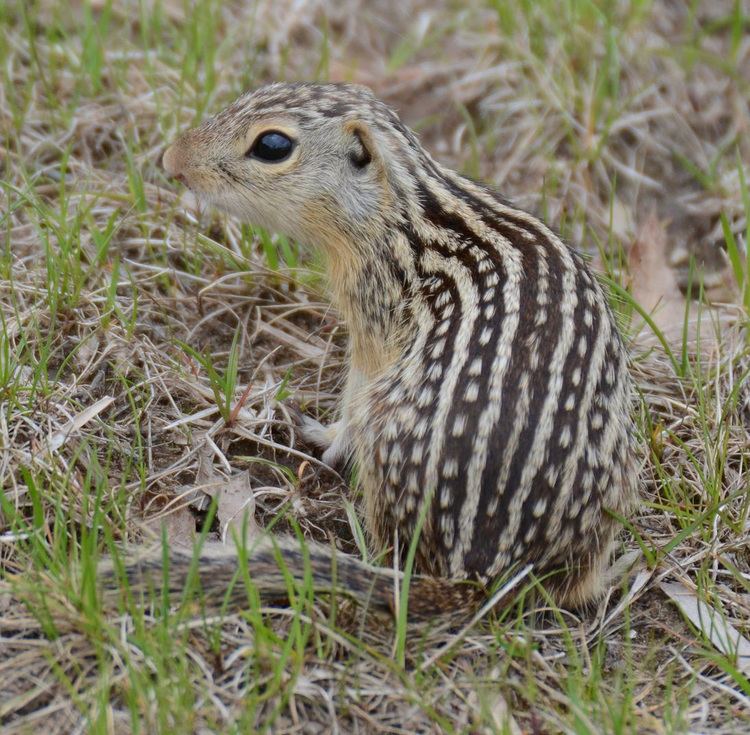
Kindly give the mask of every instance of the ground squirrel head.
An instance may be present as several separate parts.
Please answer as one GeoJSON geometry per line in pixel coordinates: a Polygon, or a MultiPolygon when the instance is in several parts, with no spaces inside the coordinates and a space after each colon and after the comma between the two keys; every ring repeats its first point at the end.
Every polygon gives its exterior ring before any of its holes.
{"type": "Polygon", "coordinates": [[[353,241],[375,231],[389,220],[399,181],[403,181],[411,158],[423,153],[413,134],[401,124],[396,114],[363,87],[349,84],[279,84],[268,85],[245,95],[210,120],[182,135],[165,153],[162,161],[167,174],[181,180],[200,198],[249,222],[317,246],[337,250],[337,243],[353,241]]]}

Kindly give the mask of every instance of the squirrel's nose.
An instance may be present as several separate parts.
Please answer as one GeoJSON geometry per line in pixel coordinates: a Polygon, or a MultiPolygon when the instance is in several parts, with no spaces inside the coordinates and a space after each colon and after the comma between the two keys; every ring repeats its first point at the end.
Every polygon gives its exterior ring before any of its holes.
{"type": "Polygon", "coordinates": [[[186,180],[182,172],[183,166],[182,158],[176,150],[174,145],[167,148],[162,157],[162,165],[167,175],[171,178],[185,184],[186,180]]]}

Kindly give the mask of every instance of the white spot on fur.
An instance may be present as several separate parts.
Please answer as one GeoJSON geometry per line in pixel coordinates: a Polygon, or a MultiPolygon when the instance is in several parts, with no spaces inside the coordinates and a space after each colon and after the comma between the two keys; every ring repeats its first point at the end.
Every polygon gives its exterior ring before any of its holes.
{"type": "Polygon", "coordinates": [[[577,496],[572,499],[567,509],[567,514],[569,518],[573,519],[577,517],[580,513],[583,505],[581,496],[577,496]]]}
{"type": "Polygon", "coordinates": [[[434,396],[433,389],[429,386],[425,386],[420,392],[417,402],[417,404],[420,408],[424,408],[428,406],[432,403],[434,396]]]}
{"type": "Polygon", "coordinates": [[[393,405],[399,404],[403,402],[405,396],[405,392],[401,384],[397,384],[399,385],[394,386],[390,392],[388,398],[390,404],[393,405]]]}
{"type": "Polygon", "coordinates": [[[423,439],[426,433],[428,424],[426,417],[424,417],[415,424],[413,432],[415,438],[419,440],[423,439]]]}
{"type": "Polygon", "coordinates": [[[529,545],[534,539],[537,535],[538,531],[538,524],[531,524],[527,529],[524,535],[524,542],[529,545]]]}
{"type": "Polygon", "coordinates": [[[447,479],[454,478],[458,476],[458,461],[453,457],[446,460],[443,465],[442,472],[443,477],[447,479]]]}
{"type": "Polygon", "coordinates": [[[479,392],[479,383],[475,381],[471,381],[468,385],[465,392],[465,400],[468,402],[473,402],[477,400],[479,392]]]}
{"type": "Polygon", "coordinates": [[[394,443],[391,447],[389,461],[392,466],[398,466],[402,461],[403,455],[400,443],[394,443]]]}
{"type": "Polygon", "coordinates": [[[444,515],[441,519],[442,541],[447,550],[453,548],[455,536],[453,520],[450,515],[444,515]]]}
{"type": "Polygon", "coordinates": [[[432,349],[431,355],[433,359],[438,359],[442,356],[445,345],[445,341],[446,340],[442,339],[435,343],[432,349]]]}
{"type": "Polygon", "coordinates": [[[440,363],[433,363],[429,368],[427,372],[427,376],[429,380],[434,381],[438,381],[442,376],[443,369],[440,363]]]}

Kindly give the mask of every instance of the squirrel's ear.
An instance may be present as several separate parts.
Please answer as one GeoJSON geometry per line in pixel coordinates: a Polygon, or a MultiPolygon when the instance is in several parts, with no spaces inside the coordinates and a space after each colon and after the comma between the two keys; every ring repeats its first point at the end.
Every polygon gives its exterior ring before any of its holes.
{"type": "Polygon", "coordinates": [[[378,149],[370,128],[366,123],[358,119],[348,121],[345,125],[345,129],[352,137],[351,145],[348,156],[353,167],[357,169],[364,169],[374,162],[379,163],[381,159],[379,154],[378,149]]]}

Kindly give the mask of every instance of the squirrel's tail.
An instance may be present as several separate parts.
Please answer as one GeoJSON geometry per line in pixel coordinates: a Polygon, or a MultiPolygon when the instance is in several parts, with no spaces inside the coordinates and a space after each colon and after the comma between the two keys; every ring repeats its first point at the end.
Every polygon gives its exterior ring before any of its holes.
{"type": "Polygon", "coordinates": [[[384,567],[376,567],[347,554],[337,553],[329,547],[313,543],[301,544],[296,538],[262,539],[241,552],[225,545],[208,544],[197,553],[188,548],[170,548],[166,554],[157,548],[132,555],[128,553],[101,563],[98,574],[100,583],[108,595],[126,594],[138,601],[138,596],[150,591],[169,594],[170,602],[175,603],[189,586],[197,588],[207,609],[235,609],[247,606],[255,594],[263,604],[277,603],[311,587],[316,592],[345,596],[352,599],[367,612],[395,615],[400,606],[406,604],[408,619],[427,619],[449,613],[470,613],[485,597],[485,591],[473,583],[416,575],[411,577],[406,596],[402,594],[403,573],[384,567]]]}

